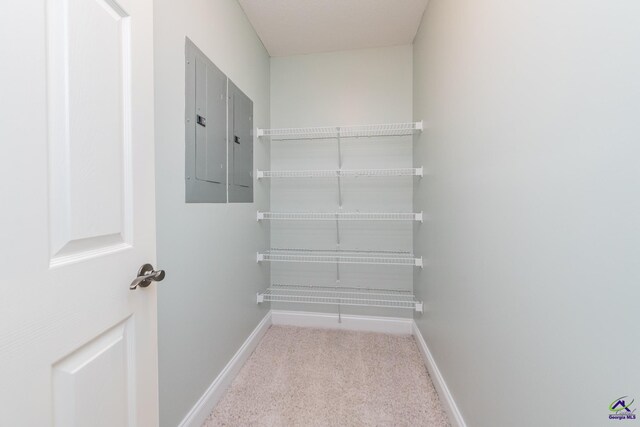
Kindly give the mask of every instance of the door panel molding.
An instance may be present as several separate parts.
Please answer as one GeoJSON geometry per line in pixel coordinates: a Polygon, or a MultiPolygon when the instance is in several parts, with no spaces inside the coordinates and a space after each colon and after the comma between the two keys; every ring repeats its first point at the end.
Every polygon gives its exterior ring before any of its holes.
{"type": "Polygon", "coordinates": [[[47,41],[49,114],[48,121],[49,132],[50,222],[50,268],[127,249],[132,245],[132,184],[131,111],[131,52],[130,17],[116,2],[109,0],[48,0],[47,5],[47,41]]]}
{"type": "Polygon", "coordinates": [[[135,425],[136,416],[135,409],[135,385],[134,338],[133,318],[129,317],[79,348],[53,365],[52,370],[53,414],[54,426],[106,425],[135,425]]]}

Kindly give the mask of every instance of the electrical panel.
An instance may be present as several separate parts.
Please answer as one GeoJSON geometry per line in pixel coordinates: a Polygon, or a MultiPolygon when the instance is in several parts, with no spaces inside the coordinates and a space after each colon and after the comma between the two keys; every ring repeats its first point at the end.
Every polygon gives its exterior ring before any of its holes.
{"type": "Polygon", "coordinates": [[[186,203],[208,203],[253,202],[253,102],[243,93],[190,40],[186,39],[186,55],[185,140],[186,144],[185,159],[186,203]]]}
{"type": "Polygon", "coordinates": [[[253,102],[229,80],[228,87],[228,119],[229,141],[228,149],[229,167],[229,202],[253,202],[253,102]]]}

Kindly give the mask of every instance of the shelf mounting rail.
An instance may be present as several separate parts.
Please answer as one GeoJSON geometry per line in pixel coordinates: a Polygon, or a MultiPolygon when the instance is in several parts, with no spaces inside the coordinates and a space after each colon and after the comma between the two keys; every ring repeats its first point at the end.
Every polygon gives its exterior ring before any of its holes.
{"type": "Polygon", "coordinates": [[[256,176],[258,179],[267,178],[325,178],[348,177],[380,177],[403,176],[414,176],[423,177],[425,169],[421,168],[407,168],[385,169],[361,169],[345,170],[341,169],[323,170],[295,170],[265,171],[257,170],[256,176]]]}
{"type": "Polygon", "coordinates": [[[315,139],[354,138],[366,137],[389,136],[401,136],[410,135],[423,131],[424,125],[422,121],[419,122],[397,123],[365,125],[343,126],[310,127],[302,128],[283,128],[265,129],[257,128],[257,137],[269,137],[273,140],[292,140],[315,139]]]}
{"type": "Polygon", "coordinates": [[[262,292],[257,293],[257,303],[270,302],[340,305],[345,306],[362,306],[409,309],[423,313],[423,302],[419,300],[409,291],[390,289],[361,288],[357,287],[333,286],[286,285],[274,284],[262,292]]]}
{"type": "Polygon", "coordinates": [[[331,221],[335,220],[344,221],[416,221],[423,222],[423,212],[417,213],[400,213],[346,212],[298,212],[294,213],[276,212],[263,212],[257,211],[257,221],[266,220],[301,220],[324,221],[331,221]]]}
{"type": "Polygon", "coordinates": [[[257,262],[278,262],[311,263],[350,264],[385,265],[412,266],[423,268],[423,261],[422,257],[415,257],[411,254],[407,252],[362,251],[350,251],[344,250],[338,251],[328,250],[324,251],[318,250],[284,249],[272,249],[265,252],[257,252],[257,262]]]}

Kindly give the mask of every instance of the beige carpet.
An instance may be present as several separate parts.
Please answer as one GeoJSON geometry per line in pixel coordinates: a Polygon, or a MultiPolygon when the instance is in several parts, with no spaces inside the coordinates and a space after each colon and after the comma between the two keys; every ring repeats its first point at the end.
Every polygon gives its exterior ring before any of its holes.
{"type": "Polygon", "coordinates": [[[413,337],[370,333],[273,326],[269,330],[204,425],[209,426],[445,426],[449,425],[413,337]]]}

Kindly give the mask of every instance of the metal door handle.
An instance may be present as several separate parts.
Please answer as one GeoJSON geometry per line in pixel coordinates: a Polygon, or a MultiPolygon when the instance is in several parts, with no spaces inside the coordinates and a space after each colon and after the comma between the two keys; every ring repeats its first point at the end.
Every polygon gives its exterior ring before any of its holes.
{"type": "Polygon", "coordinates": [[[137,278],[133,280],[130,286],[130,290],[134,290],[140,287],[148,287],[152,282],[156,282],[161,281],[165,278],[165,274],[164,270],[157,270],[156,272],[151,264],[144,264],[139,270],[137,278]]]}

